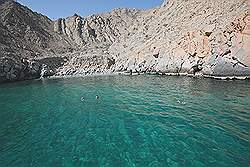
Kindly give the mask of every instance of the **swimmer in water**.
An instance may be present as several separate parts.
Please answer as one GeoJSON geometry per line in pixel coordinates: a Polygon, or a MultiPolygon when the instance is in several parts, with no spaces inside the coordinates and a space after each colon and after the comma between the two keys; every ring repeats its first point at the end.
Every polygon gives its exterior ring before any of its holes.
{"type": "Polygon", "coordinates": [[[182,101],[182,102],[178,100],[177,103],[182,104],[186,104],[186,102],[182,101]]]}
{"type": "Polygon", "coordinates": [[[81,101],[84,101],[86,99],[83,97],[81,97],[81,101]]]}
{"type": "Polygon", "coordinates": [[[96,95],[96,99],[99,99],[99,97],[100,96],[96,95]]]}

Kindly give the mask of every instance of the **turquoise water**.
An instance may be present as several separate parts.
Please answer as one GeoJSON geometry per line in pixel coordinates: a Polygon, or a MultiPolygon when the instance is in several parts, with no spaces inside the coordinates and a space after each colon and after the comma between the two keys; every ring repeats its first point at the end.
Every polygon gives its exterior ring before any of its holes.
{"type": "Polygon", "coordinates": [[[0,167],[27,167],[31,166],[40,167],[69,167],[73,166],[94,167],[116,167],[129,166],[136,167],[203,167],[247,167],[250,163],[250,81],[223,81],[208,79],[199,79],[184,77],[138,76],[105,76],[101,77],[93,77],[43,80],[44,81],[32,81],[4,84],[0,84],[0,167]],[[98,94],[100,97],[97,101],[95,97],[98,94]],[[81,101],[83,95],[85,100],[81,101]]]}

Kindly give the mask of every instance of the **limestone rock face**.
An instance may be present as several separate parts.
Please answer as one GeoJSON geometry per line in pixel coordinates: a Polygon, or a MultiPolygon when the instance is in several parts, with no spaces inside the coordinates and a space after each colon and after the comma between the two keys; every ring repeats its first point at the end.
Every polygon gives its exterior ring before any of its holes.
{"type": "Polygon", "coordinates": [[[84,18],[76,14],[67,18],[63,18],[53,21],[45,16],[34,12],[18,3],[11,0],[0,0],[0,82],[37,78],[41,76],[62,75],[84,75],[131,71],[141,73],[146,72],[173,73],[177,74],[182,73],[198,74],[213,76],[250,76],[250,0],[165,0],[161,6],[156,8],[147,10],[127,9],[117,9],[109,13],[98,14],[89,16],[84,18]]]}
{"type": "Polygon", "coordinates": [[[82,18],[82,17],[76,14],[70,17],[64,19],[60,18],[54,22],[54,30],[60,34],[62,34],[72,39],[77,44],[80,46],[89,45],[101,44],[105,44],[109,45],[120,38],[122,34],[127,33],[127,30],[131,25],[138,14],[140,10],[132,9],[116,9],[110,13],[95,15],[90,16],[86,18],[82,18]]]}
{"type": "MultiPolygon", "coordinates": [[[[7,73],[0,68],[0,73],[1,77],[0,82],[7,81],[11,81],[28,79],[39,78],[39,69],[31,67],[28,62],[33,62],[40,63],[36,59],[40,59],[48,57],[53,57],[57,54],[61,54],[65,52],[68,52],[74,49],[74,45],[70,44],[71,40],[62,37],[55,32],[54,33],[52,25],[54,23],[48,18],[40,14],[36,13],[14,1],[10,0],[2,0],[0,4],[0,58],[1,66],[10,66],[12,70],[11,73],[7,73]],[[31,70],[27,70],[26,68],[31,68],[31,70]],[[23,59],[26,62],[22,62],[23,59]]],[[[37,65],[40,67],[41,65],[37,65]]]]}
{"type": "Polygon", "coordinates": [[[159,8],[153,9],[145,12],[138,22],[138,31],[132,36],[122,41],[116,42],[111,46],[110,51],[113,55],[122,55],[117,57],[115,70],[129,70],[146,72],[155,71],[167,73],[193,73],[195,66],[200,66],[200,73],[215,76],[250,76],[249,61],[249,34],[247,33],[249,29],[249,1],[237,0],[219,1],[191,0],[187,1],[181,0],[168,0],[159,8]],[[155,56],[157,52],[157,57],[155,56]]]}
{"type": "Polygon", "coordinates": [[[164,0],[161,6],[161,7],[165,7],[167,5],[168,1],[169,0],[164,0]]]}

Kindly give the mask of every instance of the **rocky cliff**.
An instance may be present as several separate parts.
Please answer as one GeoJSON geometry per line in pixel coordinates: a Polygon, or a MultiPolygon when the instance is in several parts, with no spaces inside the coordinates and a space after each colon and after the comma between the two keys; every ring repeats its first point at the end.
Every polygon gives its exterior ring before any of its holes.
{"type": "Polygon", "coordinates": [[[115,42],[110,49],[112,55],[119,55],[116,60],[115,70],[124,70],[131,69],[134,71],[159,71],[165,73],[194,73],[199,72],[203,74],[215,76],[249,76],[250,72],[250,42],[250,19],[249,8],[250,1],[244,0],[227,0],[223,1],[219,0],[208,1],[204,0],[169,0],[163,4],[161,8],[154,9],[144,12],[137,25],[138,30],[130,34],[133,34],[124,40],[115,42]]]}
{"type": "Polygon", "coordinates": [[[67,18],[63,18],[53,21],[43,15],[36,13],[14,1],[10,0],[0,0],[0,82],[38,78],[42,76],[59,75],[84,75],[120,72],[131,72],[142,73],[155,72],[165,74],[178,74],[182,73],[187,74],[197,74],[211,76],[250,76],[250,1],[248,0],[167,0],[159,7],[148,10],[126,9],[117,9],[111,12],[89,16],[84,18],[76,14],[67,18]]]}

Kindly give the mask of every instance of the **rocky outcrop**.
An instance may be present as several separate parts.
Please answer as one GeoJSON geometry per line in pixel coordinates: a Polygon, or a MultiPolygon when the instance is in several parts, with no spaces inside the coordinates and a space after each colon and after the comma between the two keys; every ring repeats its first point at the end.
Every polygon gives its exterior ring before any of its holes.
{"type": "Polygon", "coordinates": [[[116,9],[110,13],[95,15],[90,16],[86,18],[82,18],[82,17],[76,14],[70,17],[66,18],[60,18],[54,22],[54,31],[55,31],[68,37],[74,41],[80,46],[102,44],[111,45],[115,41],[119,39],[122,35],[128,33],[127,30],[135,20],[138,14],[139,16],[140,11],[135,9],[116,9]]]}
{"type": "Polygon", "coordinates": [[[193,0],[187,1],[180,0],[174,1],[168,0],[163,4],[161,8],[154,9],[147,11],[139,21],[139,30],[132,36],[122,41],[116,42],[111,46],[110,51],[113,55],[120,55],[116,60],[116,65],[115,70],[120,71],[127,70],[149,72],[177,73],[192,73],[195,71],[204,75],[217,76],[250,76],[249,65],[249,28],[249,1],[240,0],[218,1],[193,0]]]}
{"type": "MultiPolygon", "coordinates": [[[[0,82],[40,78],[40,69],[41,65],[38,60],[42,59],[45,57],[53,57],[58,56],[55,54],[61,54],[65,52],[69,52],[74,49],[74,46],[69,39],[62,37],[53,31],[53,27],[52,26],[53,22],[48,18],[40,14],[33,12],[28,8],[23,6],[18,3],[11,0],[2,0],[0,4],[0,60],[1,64],[0,73],[1,77],[0,82]],[[6,67],[11,69],[10,71],[4,70],[6,67]],[[37,64],[34,67],[34,63],[37,64]]],[[[51,64],[48,64],[49,67],[51,64]]],[[[62,55],[58,55],[60,57],[62,55]]]]}
{"type": "Polygon", "coordinates": [[[119,72],[131,72],[142,73],[153,72],[165,74],[168,73],[180,74],[182,73],[196,75],[196,74],[210,76],[250,76],[250,2],[246,0],[216,0],[212,1],[204,0],[167,0],[159,7],[148,10],[124,9],[117,9],[109,13],[93,15],[84,18],[76,14],[67,18],[63,18],[53,21],[43,15],[36,13],[14,1],[8,0],[1,0],[0,3],[0,81],[9,81],[38,78],[42,75],[44,77],[54,75],[86,75],[119,72]]]}
{"type": "Polygon", "coordinates": [[[4,58],[0,58],[0,81],[12,81],[28,79],[34,79],[39,77],[40,75],[41,67],[39,63],[35,61],[31,61],[27,59],[13,59],[6,57],[2,57],[4,58]]]}

